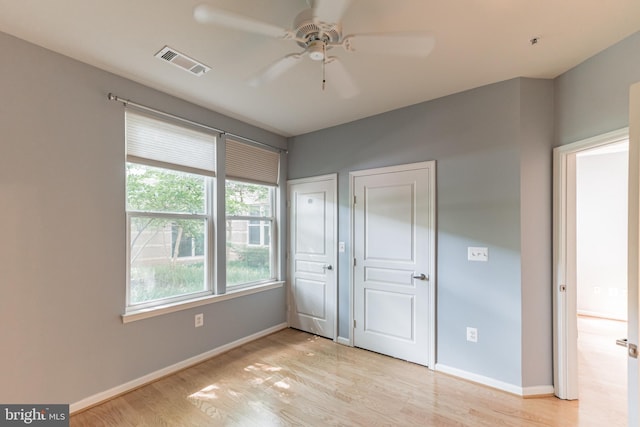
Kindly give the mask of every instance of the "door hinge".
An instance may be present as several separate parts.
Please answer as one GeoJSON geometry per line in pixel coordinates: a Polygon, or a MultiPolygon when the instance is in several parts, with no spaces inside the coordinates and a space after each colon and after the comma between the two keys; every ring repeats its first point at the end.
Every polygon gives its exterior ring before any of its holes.
{"type": "Polygon", "coordinates": [[[353,323],[353,327],[356,328],[356,320],[354,319],[353,323]]]}
{"type": "Polygon", "coordinates": [[[355,206],[356,204],[356,197],[354,194],[353,203],[355,206]]]}
{"type": "Polygon", "coordinates": [[[353,260],[353,266],[355,267],[357,263],[357,261],[355,257],[353,260]]]}

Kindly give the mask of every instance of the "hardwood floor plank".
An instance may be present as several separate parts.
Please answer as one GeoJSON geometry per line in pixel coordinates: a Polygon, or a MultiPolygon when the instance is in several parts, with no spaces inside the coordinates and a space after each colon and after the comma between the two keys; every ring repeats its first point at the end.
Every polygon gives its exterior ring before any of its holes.
{"type": "Polygon", "coordinates": [[[247,344],[71,417],[70,426],[368,426],[466,426],[470,427],[521,426],[590,426],[589,415],[581,413],[577,402],[562,401],[552,397],[526,399],[429,370],[424,367],[364,350],[347,347],[297,330],[287,329],[247,344]]]}

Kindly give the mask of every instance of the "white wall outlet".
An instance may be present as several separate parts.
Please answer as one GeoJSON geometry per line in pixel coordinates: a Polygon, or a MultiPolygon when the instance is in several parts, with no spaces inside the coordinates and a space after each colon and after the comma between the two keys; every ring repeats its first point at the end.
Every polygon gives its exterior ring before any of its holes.
{"type": "Polygon", "coordinates": [[[195,315],[195,327],[202,327],[204,323],[203,314],[204,313],[200,313],[195,315]]]}
{"type": "Polygon", "coordinates": [[[488,248],[486,247],[468,247],[468,260],[471,261],[481,261],[485,262],[488,261],[488,248]]]}
{"type": "Polygon", "coordinates": [[[478,342],[478,333],[477,328],[467,327],[466,330],[466,337],[467,341],[472,342],[478,342]]]}

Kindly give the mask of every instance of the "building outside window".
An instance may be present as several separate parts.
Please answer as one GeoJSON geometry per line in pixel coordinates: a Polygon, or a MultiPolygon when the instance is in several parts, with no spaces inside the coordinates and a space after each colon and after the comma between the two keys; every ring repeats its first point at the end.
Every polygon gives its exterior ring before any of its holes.
{"type": "Polygon", "coordinates": [[[271,244],[272,240],[271,236],[275,221],[274,208],[274,199],[275,189],[271,186],[233,181],[226,181],[226,207],[227,211],[226,234],[227,286],[247,285],[269,281],[275,279],[275,251],[271,244]]]}

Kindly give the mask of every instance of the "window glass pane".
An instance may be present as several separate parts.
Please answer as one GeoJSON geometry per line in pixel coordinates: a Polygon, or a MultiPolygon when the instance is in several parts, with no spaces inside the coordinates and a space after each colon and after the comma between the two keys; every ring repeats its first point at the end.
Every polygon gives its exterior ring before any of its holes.
{"type": "Polygon", "coordinates": [[[227,285],[231,286],[263,281],[275,278],[272,269],[272,249],[269,243],[270,238],[266,242],[260,237],[269,234],[270,221],[264,221],[265,226],[259,224],[255,226],[249,224],[248,220],[227,220],[226,256],[227,260],[227,285]]]}
{"type": "Polygon", "coordinates": [[[127,209],[140,211],[153,212],[184,213],[205,214],[205,177],[181,172],[147,166],[134,163],[127,163],[127,209]]]}
{"type": "Polygon", "coordinates": [[[147,217],[131,217],[130,222],[131,243],[130,252],[130,304],[138,304],[207,290],[204,260],[204,251],[200,245],[204,244],[206,232],[206,221],[199,219],[171,219],[147,217]]]}
{"type": "Polygon", "coordinates": [[[237,286],[275,279],[274,267],[274,250],[271,244],[271,231],[273,212],[273,207],[272,203],[274,190],[272,186],[230,181],[226,181],[226,209],[227,213],[226,234],[227,286],[237,286]]]}
{"type": "Polygon", "coordinates": [[[198,256],[204,256],[204,234],[188,235],[184,233],[184,228],[180,222],[172,223],[172,244],[174,248],[178,247],[178,257],[182,258],[198,256]]]}
{"type": "Polygon", "coordinates": [[[248,244],[251,245],[260,245],[261,242],[260,227],[259,221],[257,224],[253,224],[253,220],[249,227],[248,244]]]}
{"type": "Polygon", "coordinates": [[[266,245],[270,245],[271,238],[270,237],[271,235],[270,222],[263,221],[262,224],[263,224],[262,231],[263,244],[266,245]]]}
{"type": "Polygon", "coordinates": [[[226,181],[226,212],[227,216],[261,216],[272,217],[272,199],[273,187],[262,185],[245,183],[234,181],[226,181]]]}

